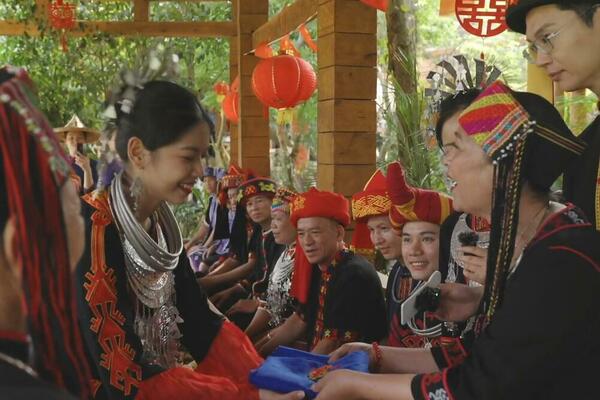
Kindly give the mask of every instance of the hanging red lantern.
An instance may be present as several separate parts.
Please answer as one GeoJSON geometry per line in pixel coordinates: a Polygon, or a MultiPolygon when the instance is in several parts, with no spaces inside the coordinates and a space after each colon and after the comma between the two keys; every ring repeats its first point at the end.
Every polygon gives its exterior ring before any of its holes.
{"type": "Polygon", "coordinates": [[[49,4],[49,18],[51,27],[62,32],[60,38],[62,50],[66,53],[67,47],[66,30],[70,30],[74,28],[76,23],[76,11],[75,6],[69,3],[64,3],[63,0],[56,0],[49,4]]]}
{"type": "Polygon", "coordinates": [[[386,13],[389,5],[389,0],[362,0],[360,1],[369,6],[377,9],[386,13]]]}
{"type": "Polygon", "coordinates": [[[234,80],[232,84],[228,87],[229,89],[225,96],[222,102],[222,108],[226,119],[231,123],[238,124],[239,122],[239,75],[234,80]]]}
{"type": "Polygon", "coordinates": [[[217,102],[222,103],[225,97],[229,91],[229,86],[226,82],[222,81],[221,82],[217,82],[213,87],[213,89],[217,96],[217,102]]]}
{"type": "Polygon", "coordinates": [[[278,109],[292,108],[298,104],[309,99],[316,89],[316,75],[310,63],[300,58],[285,54],[261,60],[255,68],[252,75],[252,88],[254,93],[257,97],[264,105],[278,109]]]}
{"type": "Polygon", "coordinates": [[[226,94],[222,103],[223,111],[227,120],[232,123],[237,124],[239,123],[239,116],[238,112],[239,106],[238,107],[239,101],[239,93],[233,91],[226,94]]]}
{"type": "Polygon", "coordinates": [[[229,86],[226,82],[222,81],[218,82],[213,86],[213,89],[217,95],[222,95],[222,96],[226,95],[229,91],[229,86]]]}
{"type": "Polygon", "coordinates": [[[480,37],[492,37],[504,32],[507,28],[505,17],[506,10],[509,4],[509,0],[456,0],[455,9],[456,16],[460,24],[467,32],[480,37]]]}

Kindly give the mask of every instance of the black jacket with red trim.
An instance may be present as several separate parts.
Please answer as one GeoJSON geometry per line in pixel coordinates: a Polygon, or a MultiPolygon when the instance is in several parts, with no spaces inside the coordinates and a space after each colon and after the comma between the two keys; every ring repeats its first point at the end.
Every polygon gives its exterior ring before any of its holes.
{"type": "Polygon", "coordinates": [[[521,261],[507,283],[503,304],[497,310],[491,322],[476,339],[469,354],[461,364],[434,374],[417,375],[412,382],[412,391],[415,399],[493,400],[498,399],[524,400],[543,399],[592,399],[598,396],[597,379],[600,362],[600,342],[598,338],[600,325],[600,236],[587,221],[580,210],[570,206],[552,217],[541,229],[525,251],[521,261]]]}

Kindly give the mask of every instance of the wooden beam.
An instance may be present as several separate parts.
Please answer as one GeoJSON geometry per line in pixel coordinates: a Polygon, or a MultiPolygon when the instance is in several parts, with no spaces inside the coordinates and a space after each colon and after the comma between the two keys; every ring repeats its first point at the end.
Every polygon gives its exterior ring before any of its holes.
{"type": "Polygon", "coordinates": [[[41,22],[45,22],[48,18],[48,14],[49,0],[36,0],[35,5],[36,3],[36,7],[34,17],[37,21],[41,22]]]}
{"type": "Polygon", "coordinates": [[[281,10],[278,14],[271,18],[268,22],[256,29],[252,36],[254,49],[264,43],[269,44],[279,39],[297,28],[302,24],[310,20],[316,16],[318,8],[318,0],[296,0],[295,2],[281,10]]]}
{"type": "MultiPolygon", "coordinates": [[[[236,25],[232,22],[152,22],[80,21],[77,28],[68,32],[68,35],[73,37],[90,36],[99,33],[103,33],[118,36],[174,37],[205,37],[209,38],[220,37],[232,37],[236,35],[236,25]]],[[[15,21],[0,21],[0,36],[16,36],[20,35],[39,36],[41,32],[36,24],[32,23],[22,23],[15,21]]]]}

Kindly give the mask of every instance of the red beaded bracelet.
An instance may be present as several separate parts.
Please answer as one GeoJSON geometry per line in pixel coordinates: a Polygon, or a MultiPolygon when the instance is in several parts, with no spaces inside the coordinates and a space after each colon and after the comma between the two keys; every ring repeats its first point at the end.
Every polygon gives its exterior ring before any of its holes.
{"type": "Polygon", "coordinates": [[[372,371],[376,373],[380,371],[381,367],[382,359],[382,351],[380,347],[378,342],[372,342],[372,347],[375,359],[373,364],[372,371]]]}

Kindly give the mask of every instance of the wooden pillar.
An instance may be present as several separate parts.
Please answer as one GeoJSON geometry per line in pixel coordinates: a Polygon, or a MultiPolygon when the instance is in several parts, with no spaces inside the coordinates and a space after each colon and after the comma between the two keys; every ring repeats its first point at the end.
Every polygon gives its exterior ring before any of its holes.
{"type": "MultiPolygon", "coordinates": [[[[232,84],[234,80],[238,75],[238,69],[239,49],[238,51],[239,31],[237,35],[229,39],[230,52],[230,56],[229,60],[230,64],[229,77],[229,83],[232,84]]],[[[230,124],[230,162],[239,166],[241,162],[239,149],[240,145],[239,136],[239,124],[230,124]]],[[[237,27],[238,15],[238,4],[239,0],[232,0],[232,19],[237,27]]]]}
{"type": "Polygon", "coordinates": [[[237,143],[237,159],[242,167],[251,169],[260,176],[270,176],[270,145],[269,120],[264,115],[263,106],[254,95],[251,88],[251,76],[254,68],[260,60],[252,54],[245,54],[252,50],[252,33],[268,20],[268,0],[237,0],[237,20],[238,34],[237,41],[238,69],[240,77],[240,105],[239,109],[240,121],[238,127],[239,131],[237,143]]]}
{"type": "Polygon", "coordinates": [[[527,70],[527,91],[533,93],[537,94],[545,98],[550,102],[554,103],[554,86],[552,81],[546,72],[541,68],[533,64],[528,63],[527,70]]]}
{"type": "Polygon", "coordinates": [[[139,22],[149,22],[149,0],[135,0],[133,5],[134,21],[139,22]]]}
{"type": "Polygon", "coordinates": [[[377,44],[376,35],[377,25],[376,10],[363,4],[358,0],[319,0],[318,19],[318,157],[318,171],[317,184],[320,189],[334,191],[349,197],[360,190],[375,170],[376,146],[376,124],[377,44]]]}

